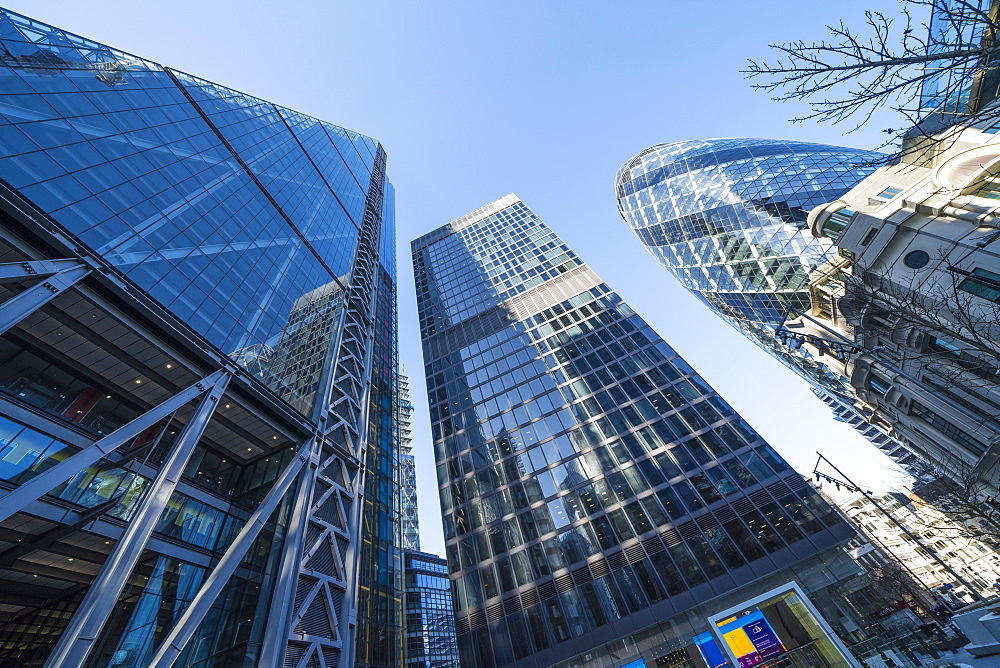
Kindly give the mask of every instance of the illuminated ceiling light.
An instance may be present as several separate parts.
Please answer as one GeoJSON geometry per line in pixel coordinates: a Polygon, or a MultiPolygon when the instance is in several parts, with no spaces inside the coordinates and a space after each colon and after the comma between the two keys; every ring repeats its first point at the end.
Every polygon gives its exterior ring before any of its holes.
{"type": "Polygon", "coordinates": [[[167,369],[171,369],[173,365],[168,363],[166,366],[167,369]]]}
{"type": "Polygon", "coordinates": [[[225,404],[225,408],[231,408],[231,405],[229,404],[225,404]]]}
{"type": "Polygon", "coordinates": [[[141,384],[141,379],[136,379],[135,382],[137,384],[141,384]]]}
{"type": "Polygon", "coordinates": [[[68,558],[68,561],[74,561],[74,558],[68,558]]]}
{"type": "Polygon", "coordinates": [[[252,451],[252,447],[248,447],[247,449],[248,451],[252,451]]]}
{"type": "Polygon", "coordinates": [[[274,440],[277,440],[278,437],[275,435],[276,436],[272,436],[273,441],[274,440]]]}

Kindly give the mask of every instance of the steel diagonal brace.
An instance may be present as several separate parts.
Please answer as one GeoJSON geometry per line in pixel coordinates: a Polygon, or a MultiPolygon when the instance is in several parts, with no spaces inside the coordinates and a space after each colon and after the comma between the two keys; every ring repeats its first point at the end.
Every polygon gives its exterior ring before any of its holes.
{"type": "Polygon", "coordinates": [[[33,278],[42,278],[40,282],[0,304],[0,333],[5,332],[89,274],[91,270],[80,262],[71,260],[51,260],[44,261],[4,264],[0,264],[0,282],[33,278]]]}
{"type": "Polygon", "coordinates": [[[50,276],[71,269],[86,267],[78,259],[56,259],[54,260],[44,260],[8,263],[0,263],[0,283],[30,279],[35,279],[50,276]]]}
{"type": "Polygon", "coordinates": [[[84,665],[129,578],[136,566],[157,524],[213,414],[226,389],[230,375],[226,372],[205,394],[183,428],[161,468],[117,543],[60,636],[45,664],[45,668],[58,668],[84,665]]]}
{"type": "Polygon", "coordinates": [[[302,452],[308,453],[305,472],[301,474],[288,522],[278,573],[271,598],[271,604],[268,616],[268,628],[261,651],[259,665],[266,666],[283,666],[288,632],[288,620],[292,617],[294,600],[298,582],[297,576],[301,562],[308,530],[309,511],[320,463],[319,453],[325,442],[315,437],[302,446],[302,452]]]}
{"type": "Polygon", "coordinates": [[[165,419],[189,402],[213,388],[221,381],[228,378],[228,372],[221,370],[200,380],[112,433],[43,472],[0,498],[0,521],[5,520],[77,473],[92,465],[161,420],[165,419]]]}
{"type": "Polygon", "coordinates": [[[299,450],[251,517],[206,580],[189,606],[164,640],[150,663],[149,668],[171,668],[232,576],[271,515],[310,458],[309,445],[299,450]]]}

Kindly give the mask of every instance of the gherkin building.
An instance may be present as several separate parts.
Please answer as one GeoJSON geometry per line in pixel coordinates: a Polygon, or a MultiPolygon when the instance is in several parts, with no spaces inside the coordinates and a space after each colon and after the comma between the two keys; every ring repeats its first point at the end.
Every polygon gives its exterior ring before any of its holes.
{"type": "Polygon", "coordinates": [[[837,199],[876,169],[886,157],[877,152],[818,144],[760,139],[734,138],[684,141],[649,147],[625,164],[616,175],[616,189],[620,212],[647,249],[682,285],[724,319],[811,382],[841,394],[851,394],[851,387],[809,357],[780,343],[773,333],[790,308],[802,310],[809,308],[808,275],[836,251],[830,240],[813,237],[807,228],[806,216],[812,207],[837,199]]]}

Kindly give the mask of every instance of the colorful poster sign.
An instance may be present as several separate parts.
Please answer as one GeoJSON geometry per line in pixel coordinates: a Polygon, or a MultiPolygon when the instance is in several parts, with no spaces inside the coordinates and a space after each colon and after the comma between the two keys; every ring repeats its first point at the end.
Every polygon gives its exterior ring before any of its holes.
{"type": "Polygon", "coordinates": [[[733,617],[717,623],[726,642],[739,662],[739,668],[749,668],[759,664],[771,657],[782,653],[786,650],[779,638],[759,609],[737,618],[733,617]]]}
{"type": "Polygon", "coordinates": [[[762,659],[766,659],[786,651],[775,632],[765,618],[761,618],[743,626],[743,629],[746,633],[750,641],[762,659]]]}
{"type": "Polygon", "coordinates": [[[745,631],[742,627],[738,626],[722,634],[724,639],[738,660],[739,668],[749,668],[758,664],[763,661],[750,641],[745,631]]]}
{"type": "Polygon", "coordinates": [[[725,653],[732,665],[741,668],[757,668],[788,657],[788,644],[796,647],[809,643],[817,659],[815,665],[861,668],[860,664],[836,635],[797,583],[789,582],[759,595],[748,599],[741,604],[707,617],[719,646],[725,653]]]}

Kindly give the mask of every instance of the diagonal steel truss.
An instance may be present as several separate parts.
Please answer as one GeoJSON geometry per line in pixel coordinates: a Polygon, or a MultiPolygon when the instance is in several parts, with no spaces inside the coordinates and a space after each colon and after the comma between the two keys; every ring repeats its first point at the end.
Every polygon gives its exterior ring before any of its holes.
{"type": "Polygon", "coordinates": [[[373,328],[386,154],[379,148],[371,181],[347,294],[343,306],[339,339],[331,352],[321,388],[317,419],[320,425],[310,453],[314,466],[304,470],[295,498],[292,523],[286,539],[283,566],[273,597],[260,665],[291,668],[328,668],[352,666],[360,539],[369,389],[373,350],[373,328]]]}
{"type": "MultiPolygon", "coordinates": [[[[314,437],[303,446],[204,583],[184,615],[175,623],[150,664],[160,668],[172,666],[221,592],[278,503],[291,491],[293,505],[265,633],[259,665],[292,668],[351,668],[354,660],[354,640],[367,440],[368,407],[372,362],[386,153],[378,148],[350,280],[341,311],[337,341],[329,353],[314,416],[319,426],[314,437]]],[[[88,596],[71,618],[70,627],[46,665],[79,665],[93,646],[137,556],[141,552],[191,450],[174,446],[178,466],[165,466],[144,503],[147,507],[128,527],[141,534],[137,540],[122,540],[102,570],[88,596]]],[[[199,424],[177,442],[196,444],[231,375],[224,369],[202,379],[136,419],[0,498],[0,520],[23,509],[68,477],[107,456],[137,434],[201,395],[199,424]]],[[[80,259],[0,264],[0,283],[41,277],[42,282],[0,304],[0,334],[88,275],[92,270],[80,259]]]]}

